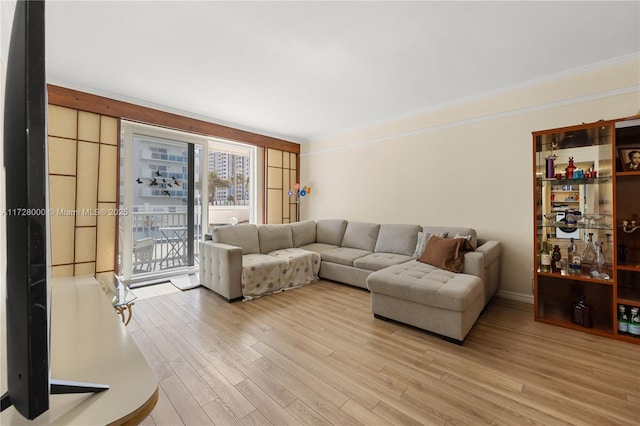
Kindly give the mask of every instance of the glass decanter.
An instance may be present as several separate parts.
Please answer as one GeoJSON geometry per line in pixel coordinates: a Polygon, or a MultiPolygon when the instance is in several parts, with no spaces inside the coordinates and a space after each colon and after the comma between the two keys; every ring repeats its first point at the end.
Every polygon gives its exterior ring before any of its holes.
{"type": "Polygon", "coordinates": [[[595,259],[596,255],[595,247],[593,241],[593,233],[588,233],[588,241],[582,256],[581,261],[581,269],[584,274],[589,274],[591,269],[591,265],[595,259]]]}
{"type": "Polygon", "coordinates": [[[605,279],[609,279],[608,271],[608,267],[603,250],[601,242],[595,242],[595,256],[590,269],[590,275],[594,278],[605,279]]]}

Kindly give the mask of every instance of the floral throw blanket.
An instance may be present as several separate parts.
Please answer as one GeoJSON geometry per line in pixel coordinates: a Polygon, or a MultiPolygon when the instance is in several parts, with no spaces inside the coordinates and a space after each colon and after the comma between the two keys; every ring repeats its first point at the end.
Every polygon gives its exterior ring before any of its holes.
{"type": "Polygon", "coordinates": [[[289,248],[274,251],[267,254],[249,254],[243,256],[242,281],[242,289],[245,300],[249,300],[263,295],[309,284],[318,280],[318,274],[320,266],[320,254],[297,248],[289,248]]]}

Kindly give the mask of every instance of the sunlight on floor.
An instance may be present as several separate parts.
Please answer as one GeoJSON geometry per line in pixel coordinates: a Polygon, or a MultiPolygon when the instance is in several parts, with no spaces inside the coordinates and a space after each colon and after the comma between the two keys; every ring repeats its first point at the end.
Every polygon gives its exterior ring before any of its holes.
{"type": "Polygon", "coordinates": [[[135,288],[133,291],[138,299],[144,299],[176,292],[180,292],[181,290],[177,288],[169,282],[135,288]]]}

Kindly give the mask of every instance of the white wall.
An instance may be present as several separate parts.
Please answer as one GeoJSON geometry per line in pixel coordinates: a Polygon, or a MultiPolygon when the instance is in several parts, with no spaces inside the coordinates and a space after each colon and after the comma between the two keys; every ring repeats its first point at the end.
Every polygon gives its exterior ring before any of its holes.
{"type": "Polygon", "coordinates": [[[313,193],[307,199],[302,218],[342,218],[383,223],[415,223],[423,225],[450,225],[475,227],[481,239],[493,239],[502,241],[503,255],[500,295],[532,302],[533,236],[533,200],[532,131],[629,116],[640,113],[640,60],[627,56],[616,61],[569,73],[441,108],[399,118],[315,140],[301,146],[301,183],[313,187],[313,193]]]}

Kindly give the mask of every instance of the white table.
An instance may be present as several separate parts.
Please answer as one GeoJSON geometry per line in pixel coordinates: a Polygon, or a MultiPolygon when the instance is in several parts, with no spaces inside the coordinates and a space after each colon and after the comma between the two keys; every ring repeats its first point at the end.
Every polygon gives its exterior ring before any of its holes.
{"type": "MultiPolygon", "coordinates": [[[[108,390],[95,394],[50,395],[50,409],[32,421],[26,420],[11,406],[0,414],[0,425],[105,425],[115,423],[119,424],[129,421],[133,424],[139,423],[151,412],[158,399],[158,385],[156,377],[118,316],[114,314],[113,306],[93,276],[55,278],[52,283],[51,368],[51,377],[55,379],[105,384],[109,386],[108,390]]],[[[6,363],[2,363],[2,375],[6,378],[6,363]]],[[[2,393],[6,391],[4,379],[2,393]]]]}

